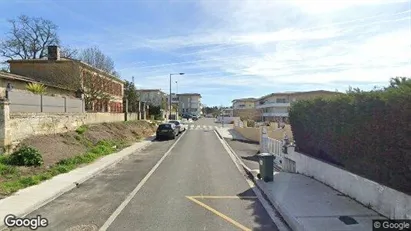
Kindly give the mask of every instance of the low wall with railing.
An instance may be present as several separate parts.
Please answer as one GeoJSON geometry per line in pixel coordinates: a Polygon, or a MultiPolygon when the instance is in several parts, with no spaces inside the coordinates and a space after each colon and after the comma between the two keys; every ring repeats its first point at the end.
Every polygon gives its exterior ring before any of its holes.
{"type": "Polygon", "coordinates": [[[293,147],[288,147],[287,154],[283,154],[281,148],[282,142],[267,137],[263,139],[263,134],[261,133],[260,151],[272,153],[276,156],[276,164],[285,171],[294,172],[309,176],[314,178],[369,207],[387,217],[393,219],[411,219],[411,196],[367,179],[335,166],[314,158],[295,151],[293,147]]]}
{"type": "Polygon", "coordinates": [[[29,112],[38,113],[42,112],[47,113],[80,113],[84,112],[84,103],[83,99],[74,98],[70,97],[59,97],[43,95],[35,94],[28,92],[15,92],[13,91],[8,93],[8,98],[10,105],[10,112],[29,112]]]}

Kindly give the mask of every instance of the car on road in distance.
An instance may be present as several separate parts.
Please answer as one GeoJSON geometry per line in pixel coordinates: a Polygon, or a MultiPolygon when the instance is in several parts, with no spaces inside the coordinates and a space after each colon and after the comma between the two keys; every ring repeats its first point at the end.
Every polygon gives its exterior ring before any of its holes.
{"type": "Polygon", "coordinates": [[[193,115],[192,117],[193,121],[196,121],[200,118],[196,115],[193,115]]]}
{"type": "Polygon", "coordinates": [[[185,125],[180,121],[178,120],[172,120],[168,121],[168,123],[172,123],[179,129],[179,133],[181,133],[185,131],[186,129],[185,125]]]}
{"type": "Polygon", "coordinates": [[[164,123],[159,125],[156,131],[156,138],[157,140],[161,140],[162,138],[175,139],[177,135],[178,137],[179,132],[179,128],[177,128],[175,124],[171,123],[164,123]]]}
{"type": "Polygon", "coordinates": [[[187,120],[192,119],[192,115],[188,114],[184,114],[183,113],[182,118],[187,119],[187,120]]]}

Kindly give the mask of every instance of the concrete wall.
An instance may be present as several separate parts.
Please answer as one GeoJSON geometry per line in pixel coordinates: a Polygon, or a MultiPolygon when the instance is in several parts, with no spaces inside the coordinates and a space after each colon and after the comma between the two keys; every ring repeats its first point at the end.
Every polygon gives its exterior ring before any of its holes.
{"type": "Polygon", "coordinates": [[[248,109],[233,109],[233,116],[236,117],[240,117],[243,119],[247,119],[259,121],[262,117],[261,116],[261,110],[255,108],[252,108],[248,109]]]}
{"type": "Polygon", "coordinates": [[[242,136],[247,139],[252,141],[259,142],[260,140],[260,130],[259,128],[241,127],[234,127],[235,131],[237,131],[242,136]]]}
{"type": "Polygon", "coordinates": [[[287,158],[295,162],[295,171],[301,174],[314,177],[316,179],[349,196],[367,206],[371,206],[371,208],[385,216],[394,219],[411,219],[411,196],[382,185],[375,182],[321,161],[297,152],[290,148],[287,158]]]}
{"type": "Polygon", "coordinates": [[[10,113],[19,112],[42,112],[65,113],[65,112],[72,113],[79,113],[84,112],[84,103],[82,99],[71,98],[65,97],[57,97],[44,95],[34,94],[30,92],[21,92],[13,91],[9,93],[8,97],[10,104],[10,113]]]}
{"type": "Polygon", "coordinates": [[[139,118],[139,114],[137,113],[128,113],[127,116],[127,120],[129,121],[134,120],[138,120],[139,118]]]}
{"type": "MultiPolygon", "coordinates": [[[[239,127],[235,126],[234,129],[240,134],[244,137],[252,141],[259,142],[260,142],[261,128],[247,127],[239,127]]],[[[278,140],[282,140],[284,137],[284,132],[287,134],[291,141],[293,138],[292,133],[290,129],[286,128],[285,130],[279,129],[273,124],[273,126],[267,126],[267,133],[268,137],[278,140]]]]}
{"type": "Polygon", "coordinates": [[[224,124],[228,124],[234,122],[234,121],[238,121],[241,119],[238,117],[224,117],[218,116],[217,118],[217,122],[220,123],[223,121],[224,124]]]}

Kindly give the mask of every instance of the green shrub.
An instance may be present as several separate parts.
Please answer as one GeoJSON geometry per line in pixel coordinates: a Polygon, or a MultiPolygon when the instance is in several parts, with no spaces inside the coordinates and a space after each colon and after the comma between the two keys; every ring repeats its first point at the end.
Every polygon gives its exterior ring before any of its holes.
{"type": "Polygon", "coordinates": [[[411,108],[411,79],[399,81],[394,79],[388,88],[366,92],[356,89],[350,89],[348,93],[329,98],[319,98],[311,100],[299,101],[292,104],[289,113],[292,132],[299,151],[343,168],[354,173],[406,193],[411,194],[411,170],[407,164],[411,161],[411,132],[410,128],[411,108]]]}
{"type": "Polygon", "coordinates": [[[255,127],[255,121],[253,120],[247,120],[247,127],[255,127]]]}
{"type": "Polygon", "coordinates": [[[87,131],[88,127],[87,125],[84,125],[80,126],[80,127],[76,129],[76,132],[79,134],[83,134],[87,131]]]}
{"type": "Polygon", "coordinates": [[[18,173],[18,169],[14,166],[2,164],[0,164],[0,175],[12,175],[18,173]]]}
{"type": "Polygon", "coordinates": [[[11,154],[8,158],[7,163],[11,165],[22,166],[41,166],[43,163],[43,159],[40,153],[37,149],[31,147],[25,146],[23,146],[16,151],[11,154]]]}
{"type": "Polygon", "coordinates": [[[8,157],[4,155],[0,155],[0,164],[7,164],[8,162],[8,157]]]}

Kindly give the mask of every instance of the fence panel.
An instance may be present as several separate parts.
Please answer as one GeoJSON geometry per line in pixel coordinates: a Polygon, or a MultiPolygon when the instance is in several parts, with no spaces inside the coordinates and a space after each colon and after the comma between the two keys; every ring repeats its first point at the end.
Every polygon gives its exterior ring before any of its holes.
{"type": "Polygon", "coordinates": [[[42,95],[42,112],[48,112],[61,113],[65,112],[65,99],[60,97],[55,97],[42,95]]]}
{"type": "Polygon", "coordinates": [[[284,154],[282,150],[283,142],[279,140],[274,139],[267,136],[265,127],[264,126],[262,130],[261,128],[261,134],[260,151],[263,152],[267,152],[273,154],[275,157],[274,161],[275,165],[281,169],[283,169],[284,163],[284,154]]]}
{"type": "Polygon", "coordinates": [[[13,92],[9,92],[8,97],[10,104],[10,112],[38,112],[59,113],[63,113],[84,112],[84,104],[82,99],[75,99],[42,95],[35,94],[23,92],[11,91],[13,92]]]}
{"type": "Polygon", "coordinates": [[[82,100],[78,99],[74,99],[66,98],[66,108],[67,112],[84,112],[84,104],[82,100]]]}
{"type": "Polygon", "coordinates": [[[33,94],[21,92],[16,92],[12,91],[8,93],[8,96],[10,104],[10,112],[41,112],[41,97],[42,96],[33,94]]]}

